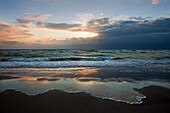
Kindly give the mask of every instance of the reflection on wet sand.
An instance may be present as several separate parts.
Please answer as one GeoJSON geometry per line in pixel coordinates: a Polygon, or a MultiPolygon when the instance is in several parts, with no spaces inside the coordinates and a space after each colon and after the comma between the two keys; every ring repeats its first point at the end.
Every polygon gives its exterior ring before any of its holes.
{"type": "Polygon", "coordinates": [[[76,74],[84,76],[84,75],[88,75],[97,74],[100,69],[83,69],[85,70],[80,70],[74,73],[76,74]]]}
{"type": "Polygon", "coordinates": [[[131,68],[127,69],[129,68],[122,69],[124,68],[119,69],[115,68],[116,69],[110,68],[103,69],[105,68],[84,68],[80,67],[82,68],[66,68],[42,69],[14,69],[0,70],[0,76],[1,80],[6,79],[17,79],[20,81],[27,81],[25,82],[32,81],[36,81],[40,82],[45,81],[55,81],[61,80],[74,81],[87,82],[91,81],[104,82],[128,82],[133,83],[137,81],[148,80],[158,80],[169,81],[170,79],[170,77],[168,76],[170,72],[166,70],[158,68],[163,71],[161,72],[156,72],[157,70],[153,68],[152,70],[153,72],[144,68],[134,68],[136,69],[131,68]]]}
{"type": "Polygon", "coordinates": [[[168,76],[170,72],[165,69],[158,69],[162,71],[160,72],[156,72],[159,70],[152,68],[152,71],[147,69],[148,68],[134,68],[136,69],[131,68],[127,69],[129,68],[122,69],[124,68],[114,68],[116,69],[110,68],[112,69],[106,68],[108,69],[100,68],[66,68],[42,69],[29,69],[25,68],[27,69],[14,69],[0,70],[0,76],[1,80],[4,79],[8,78],[9,79],[17,79],[23,81],[56,81],[61,80],[76,81],[87,82],[91,81],[104,82],[133,82],[145,80],[158,80],[169,81],[170,79],[170,77],[168,76]]]}
{"type": "Polygon", "coordinates": [[[67,80],[76,81],[74,80],[81,81],[89,81],[108,82],[121,82],[125,81],[128,82],[132,82],[146,80],[158,80],[169,81],[170,79],[170,77],[168,76],[170,72],[166,70],[159,71],[156,69],[149,70],[146,68],[134,68],[116,69],[110,68],[112,69],[96,68],[91,68],[93,69],[87,68],[69,68],[71,69],[67,68],[65,69],[63,68],[59,68],[55,69],[45,69],[33,70],[29,69],[23,70],[13,70],[3,75],[10,75],[10,77],[14,73],[17,73],[17,75],[15,74],[15,77],[21,77],[20,80],[24,80],[23,79],[27,80],[32,79],[40,81],[46,80],[48,81],[67,80]]]}
{"type": "Polygon", "coordinates": [[[170,87],[169,83],[170,79],[169,74],[170,76],[170,71],[166,71],[169,69],[160,68],[159,66],[159,71],[158,69],[153,67],[151,72],[150,68],[94,68],[89,68],[85,67],[87,68],[61,68],[47,69],[49,68],[41,69],[29,69],[25,68],[21,69],[8,69],[0,70],[0,77],[9,76],[13,76],[17,77],[17,78],[9,80],[1,80],[0,83],[0,91],[2,91],[8,88],[14,88],[20,90],[22,90],[30,94],[35,94],[49,90],[54,88],[70,92],[76,92],[78,91],[91,93],[92,95],[104,98],[113,98],[119,100],[127,101],[132,102],[139,102],[141,101],[136,99],[136,96],[141,96],[142,98],[142,95],[136,92],[131,89],[133,87],[139,87],[147,85],[159,85],[163,86],[170,87]]]}
{"type": "Polygon", "coordinates": [[[79,81],[87,82],[90,81],[96,81],[100,82],[101,81],[100,78],[96,77],[80,77],[76,80],[79,81]]]}
{"type": "Polygon", "coordinates": [[[0,76],[0,80],[4,80],[13,79],[17,79],[21,77],[13,76],[1,75],[0,76]]]}

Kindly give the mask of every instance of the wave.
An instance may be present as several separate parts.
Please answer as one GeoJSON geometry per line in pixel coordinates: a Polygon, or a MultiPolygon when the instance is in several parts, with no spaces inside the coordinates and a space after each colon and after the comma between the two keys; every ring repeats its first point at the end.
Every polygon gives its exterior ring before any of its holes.
{"type": "Polygon", "coordinates": [[[157,60],[168,59],[170,58],[169,56],[154,56],[153,58],[157,60]]]}
{"type": "Polygon", "coordinates": [[[22,59],[24,58],[20,59],[0,59],[0,61],[5,62],[37,62],[52,61],[98,61],[113,60],[117,60],[122,58],[117,58],[113,57],[109,58],[110,57],[101,57],[99,58],[43,58],[29,59],[22,59]]]}
{"type": "Polygon", "coordinates": [[[103,68],[114,68],[131,67],[129,68],[138,67],[142,67],[154,64],[166,65],[170,64],[170,60],[163,60],[165,61],[157,60],[151,60],[147,61],[143,60],[112,60],[96,61],[51,61],[47,60],[49,61],[39,62],[40,61],[36,62],[12,62],[6,61],[8,62],[0,62],[0,68],[64,68],[81,67],[86,67],[103,68]]]}

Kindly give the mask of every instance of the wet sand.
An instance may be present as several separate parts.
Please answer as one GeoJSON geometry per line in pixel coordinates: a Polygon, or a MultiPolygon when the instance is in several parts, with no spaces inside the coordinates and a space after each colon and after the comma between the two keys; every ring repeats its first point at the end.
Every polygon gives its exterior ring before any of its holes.
{"type": "Polygon", "coordinates": [[[132,105],[120,102],[116,102],[114,101],[101,99],[90,95],[91,94],[83,93],[68,93],[58,90],[52,90],[42,94],[40,94],[33,96],[29,96],[21,92],[13,90],[7,90],[1,93],[0,94],[1,109],[0,110],[1,113],[169,113],[170,111],[170,89],[164,88],[165,87],[154,86],[151,86],[140,89],[133,89],[148,97],[145,99],[143,99],[143,103],[138,105],[132,105]]]}
{"type": "Polygon", "coordinates": [[[13,79],[17,79],[22,77],[16,77],[4,75],[0,75],[0,80],[13,79]]]}

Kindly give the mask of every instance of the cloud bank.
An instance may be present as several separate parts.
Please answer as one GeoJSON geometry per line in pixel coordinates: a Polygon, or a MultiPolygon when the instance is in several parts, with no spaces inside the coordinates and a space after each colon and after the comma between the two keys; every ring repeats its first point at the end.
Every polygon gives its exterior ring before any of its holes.
{"type": "Polygon", "coordinates": [[[28,26],[32,24],[36,21],[44,20],[51,16],[52,15],[28,15],[26,16],[25,16],[21,18],[17,18],[16,17],[15,22],[19,24],[23,27],[30,27],[28,26]]]}
{"type": "Polygon", "coordinates": [[[36,25],[38,28],[45,28],[57,30],[67,30],[78,27],[81,27],[81,24],[74,24],[60,23],[51,23],[41,22],[37,22],[36,25]]]}
{"type": "MultiPolygon", "coordinates": [[[[109,21],[109,18],[107,18],[102,19],[98,19],[87,22],[87,26],[85,30],[77,29],[77,30],[93,32],[92,28],[96,28],[100,29],[98,32],[99,35],[93,38],[89,37],[90,38],[74,38],[66,40],[51,40],[56,43],[60,44],[59,48],[65,47],[65,49],[71,48],[74,49],[78,48],[85,49],[170,49],[170,18],[158,18],[154,20],[149,20],[141,18],[137,20],[139,21],[131,20],[121,21],[121,20],[113,22],[114,21],[109,21]],[[93,23],[98,22],[98,25],[93,23]]],[[[55,43],[51,46],[51,48],[57,46],[55,43]]]]}
{"type": "MultiPolygon", "coordinates": [[[[33,43],[28,45],[24,45],[19,42],[7,42],[10,40],[5,40],[1,41],[1,44],[9,45],[7,46],[10,47],[10,44],[14,45],[17,47],[19,47],[15,45],[21,45],[20,47],[23,48],[23,47],[31,49],[39,48],[42,49],[97,49],[170,49],[170,18],[163,17],[159,17],[155,19],[151,19],[151,17],[146,17],[136,16],[132,17],[122,16],[116,16],[118,17],[102,18],[94,19],[90,20],[84,24],[79,24],[57,23],[52,23],[40,21],[36,22],[36,27],[39,28],[43,28],[57,30],[64,30],[72,32],[88,32],[97,33],[98,35],[99,36],[83,38],[78,37],[74,37],[70,39],[62,40],[56,39],[52,37],[48,38],[48,40],[45,40],[37,41],[37,43],[33,43]]],[[[29,33],[29,31],[25,31],[18,28],[1,22],[0,25],[0,38],[4,38],[4,37],[8,38],[25,37],[30,37],[32,34],[29,33]]],[[[26,23],[28,22],[22,21],[26,23]]]]}
{"type": "Polygon", "coordinates": [[[31,34],[29,30],[23,30],[21,29],[17,26],[11,25],[1,22],[0,23],[0,39],[7,39],[5,40],[9,39],[22,38],[29,38],[29,37],[34,35],[32,34],[31,34]]]}

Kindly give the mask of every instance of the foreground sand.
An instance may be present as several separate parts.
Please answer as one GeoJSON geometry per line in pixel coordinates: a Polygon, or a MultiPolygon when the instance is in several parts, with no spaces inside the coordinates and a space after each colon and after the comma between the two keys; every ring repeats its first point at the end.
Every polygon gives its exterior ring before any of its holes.
{"type": "Polygon", "coordinates": [[[139,105],[132,105],[124,103],[107,100],[102,100],[104,99],[97,98],[85,93],[70,94],[62,91],[56,90],[49,91],[43,94],[39,94],[35,96],[29,96],[21,92],[13,90],[7,90],[1,93],[0,94],[0,100],[1,106],[0,113],[170,113],[170,89],[165,88],[156,86],[150,86],[145,88],[139,89],[133,89],[147,96],[147,98],[143,99],[143,103],[139,105]]]}

